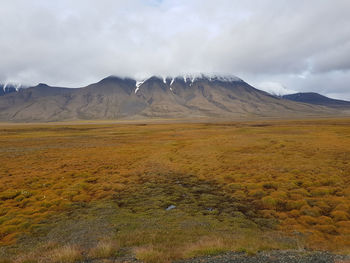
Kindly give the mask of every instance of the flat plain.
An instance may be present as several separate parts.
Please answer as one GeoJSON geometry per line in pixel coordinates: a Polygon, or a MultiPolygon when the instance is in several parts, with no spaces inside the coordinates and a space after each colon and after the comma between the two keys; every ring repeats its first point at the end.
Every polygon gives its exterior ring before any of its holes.
{"type": "Polygon", "coordinates": [[[0,124],[0,262],[78,262],[84,260],[117,259],[130,260],[137,259],[147,262],[166,262],[206,255],[213,255],[233,251],[251,254],[268,250],[323,250],[343,254],[350,254],[350,119],[325,119],[315,120],[262,121],[207,123],[113,123],[17,124],[0,124]]]}

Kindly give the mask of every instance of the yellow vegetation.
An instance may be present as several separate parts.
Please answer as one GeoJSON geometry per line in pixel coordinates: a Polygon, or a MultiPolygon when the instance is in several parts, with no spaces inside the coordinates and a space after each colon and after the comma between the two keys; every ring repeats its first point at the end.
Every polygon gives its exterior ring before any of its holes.
{"type": "MultiPolygon", "coordinates": [[[[310,248],[347,252],[350,246],[350,120],[305,120],[301,121],[281,121],[181,124],[172,123],[158,124],[128,124],[6,125],[0,126],[0,246],[20,247],[20,238],[47,235],[51,223],[65,218],[74,211],[90,211],[99,205],[112,203],[115,207],[109,220],[116,230],[112,234],[113,243],[101,242],[88,252],[93,257],[109,257],[120,248],[135,249],[137,257],[149,262],[159,262],[160,256],[165,261],[192,255],[213,254],[227,250],[240,250],[240,245],[233,245],[232,240],[219,234],[221,229],[231,230],[240,226],[265,232],[278,231],[287,237],[300,239],[310,248]],[[160,219],[155,223],[159,229],[146,229],[142,223],[128,224],[130,218],[144,222],[144,218],[152,218],[156,214],[160,219]],[[187,232],[183,226],[199,217],[197,232],[187,232]],[[177,226],[180,236],[176,231],[165,234],[166,228],[177,226]],[[177,221],[165,224],[172,212],[177,221]],[[177,206],[174,210],[165,211],[171,205],[177,206]],[[124,212],[133,217],[121,217],[124,212]],[[191,248],[185,254],[183,247],[191,248]],[[167,249],[169,243],[176,248],[167,249]],[[207,236],[216,238],[209,242],[207,236]],[[207,219],[210,230],[204,223],[207,219]]],[[[75,245],[51,250],[53,262],[60,262],[59,253],[66,260],[78,259],[81,252],[75,245]]]]}

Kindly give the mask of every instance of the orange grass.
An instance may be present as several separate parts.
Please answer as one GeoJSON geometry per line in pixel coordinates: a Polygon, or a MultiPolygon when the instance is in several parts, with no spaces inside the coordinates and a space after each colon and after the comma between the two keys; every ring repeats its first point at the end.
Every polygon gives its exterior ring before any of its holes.
{"type": "MultiPolygon", "coordinates": [[[[189,177],[217,186],[217,190],[242,206],[239,210],[245,217],[253,220],[261,229],[270,227],[266,220],[277,222],[277,230],[297,236],[306,241],[309,248],[350,252],[350,119],[338,120],[286,121],[267,121],[242,123],[156,124],[26,125],[0,126],[0,246],[15,244],[22,234],[31,235],[51,217],[74,209],[75,205],[83,206],[101,200],[116,200],[121,207],[127,203],[133,194],[144,191],[149,186],[156,187],[158,182],[167,183],[175,174],[177,182],[189,177]]],[[[231,203],[223,204],[220,209],[216,209],[215,197],[208,192],[199,194],[200,198],[196,205],[212,209],[214,214],[222,218],[233,216],[228,212],[231,203]]],[[[176,198],[152,207],[148,209],[163,209],[175,202],[176,198]]],[[[185,210],[192,205],[188,202],[182,206],[185,210]]],[[[138,253],[146,255],[144,249],[140,248],[138,253]]]]}

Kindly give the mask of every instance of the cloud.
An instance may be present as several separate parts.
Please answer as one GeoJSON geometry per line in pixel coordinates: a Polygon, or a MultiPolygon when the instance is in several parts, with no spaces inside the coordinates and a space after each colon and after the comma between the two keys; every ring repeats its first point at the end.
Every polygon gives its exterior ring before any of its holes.
{"type": "MultiPolygon", "coordinates": [[[[253,1],[223,0],[214,1],[208,0],[71,0],[52,1],[42,0],[2,0],[0,12],[0,50],[1,54],[0,67],[0,81],[11,81],[33,84],[40,82],[73,87],[82,86],[111,74],[141,78],[151,75],[175,75],[192,72],[219,72],[236,74],[252,84],[267,83],[279,83],[288,89],[300,91],[313,90],[350,97],[350,88],[344,84],[349,79],[350,65],[350,20],[348,14],[350,4],[348,0],[321,1],[315,0],[276,1],[270,0],[253,1]]],[[[275,85],[276,91],[280,90],[281,86],[275,85]]]]}
{"type": "Polygon", "coordinates": [[[261,82],[256,85],[256,88],[260,89],[269,93],[273,95],[281,96],[282,95],[297,93],[297,91],[286,88],[283,84],[276,82],[261,82]]]}

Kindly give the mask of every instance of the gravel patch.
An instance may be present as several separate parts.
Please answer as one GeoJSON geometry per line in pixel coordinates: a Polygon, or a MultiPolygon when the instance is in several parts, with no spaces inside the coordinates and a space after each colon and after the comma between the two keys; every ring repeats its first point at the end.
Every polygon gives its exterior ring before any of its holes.
{"type": "Polygon", "coordinates": [[[248,255],[244,253],[231,252],[216,256],[208,256],[185,260],[177,261],[177,263],[350,263],[350,256],[337,255],[326,252],[286,251],[271,251],[267,252],[260,252],[254,255],[248,255]]]}

